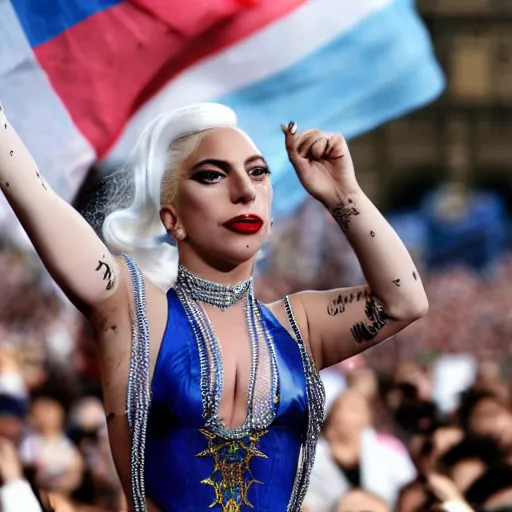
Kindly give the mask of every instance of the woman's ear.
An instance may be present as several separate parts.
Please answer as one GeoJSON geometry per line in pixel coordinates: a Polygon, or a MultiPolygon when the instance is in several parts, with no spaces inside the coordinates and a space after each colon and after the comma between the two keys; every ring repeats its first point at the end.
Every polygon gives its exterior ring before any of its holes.
{"type": "Polygon", "coordinates": [[[184,240],[186,237],[186,233],[180,221],[176,210],[174,206],[170,205],[166,205],[161,208],[160,213],[160,217],[163,224],[168,234],[173,237],[178,241],[184,240]]]}

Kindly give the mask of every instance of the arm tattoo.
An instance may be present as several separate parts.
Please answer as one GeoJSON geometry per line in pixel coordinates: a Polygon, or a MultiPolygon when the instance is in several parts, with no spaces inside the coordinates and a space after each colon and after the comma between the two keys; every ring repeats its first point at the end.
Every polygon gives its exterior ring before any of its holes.
{"type": "Polygon", "coordinates": [[[335,316],[344,312],[345,310],[345,305],[354,301],[359,301],[363,298],[367,297],[369,293],[367,289],[365,289],[356,293],[340,294],[334,299],[329,302],[327,307],[327,311],[330,316],[335,316]]]}
{"type": "Polygon", "coordinates": [[[341,203],[332,209],[331,210],[331,214],[345,234],[347,233],[352,216],[356,216],[360,214],[360,213],[354,205],[352,200],[350,199],[345,203],[341,203]]]}
{"type": "Polygon", "coordinates": [[[388,322],[389,318],[380,304],[372,297],[368,297],[366,301],[365,314],[368,322],[358,322],[351,328],[351,332],[356,342],[361,343],[367,341],[372,341],[388,322]]]}
{"type": "Polygon", "coordinates": [[[47,188],[43,180],[43,179],[39,173],[37,169],[36,171],[35,171],[38,178],[39,178],[44,189],[47,190],[47,188]]]}
{"type": "Polygon", "coordinates": [[[402,286],[401,285],[401,281],[398,277],[398,279],[393,280],[393,283],[398,287],[402,286]]]}
{"type": "Polygon", "coordinates": [[[107,281],[106,288],[107,291],[113,288],[114,285],[116,281],[116,277],[114,273],[106,262],[99,260],[98,265],[95,270],[99,271],[104,267],[103,281],[107,281]]]}

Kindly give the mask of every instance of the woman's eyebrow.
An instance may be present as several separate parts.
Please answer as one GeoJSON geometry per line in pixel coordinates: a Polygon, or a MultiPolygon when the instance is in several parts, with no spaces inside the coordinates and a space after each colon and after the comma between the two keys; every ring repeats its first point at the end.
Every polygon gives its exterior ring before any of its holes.
{"type": "Polygon", "coordinates": [[[258,154],[259,155],[254,155],[248,158],[245,162],[246,165],[258,160],[262,161],[266,166],[267,164],[263,156],[258,154]]]}
{"type": "MultiPolygon", "coordinates": [[[[228,173],[232,168],[231,164],[227,161],[219,159],[213,159],[209,158],[200,161],[194,164],[190,169],[191,173],[192,172],[205,165],[211,165],[219,168],[228,173]]],[[[256,154],[246,159],[245,166],[255,161],[262,161],[266,165],[267,165],[265,160],[262,155],[256,154]]]]}
{"type": "Polygon", "coordinates": [[[231,170],[231,166],[228,162],[224,160],[214,159],[205,159],[198,162],[191,167],[190,171],[193,171],[205,165],[212,165],[221,169],[226,172],[228,172],[231,170]]]}

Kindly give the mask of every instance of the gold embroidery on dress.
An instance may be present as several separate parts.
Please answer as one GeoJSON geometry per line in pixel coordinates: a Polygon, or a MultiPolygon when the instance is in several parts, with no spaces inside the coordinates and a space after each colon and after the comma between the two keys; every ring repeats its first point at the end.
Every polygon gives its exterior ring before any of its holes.
{"type": "Polygon", "coordinates": [[[198,429],[208,440],[208,447],[195,456],[200,457],[213,456],[214,468],[210,476],[200,482],[212,486],[215,492],[215,501],[211,504],[210,508],[220,504],[223,512],[240,512],[244,504],[254,509],[252,504],[248,501],[247,494],[253,484],[263,484],[253,477],[249,464],[253,457],[269,458],[259,450],[258,445],[260,438],[268,432],[267,430],[256,432],[239,439],[226,439],[221,437],[209,430],[198,429]]]}

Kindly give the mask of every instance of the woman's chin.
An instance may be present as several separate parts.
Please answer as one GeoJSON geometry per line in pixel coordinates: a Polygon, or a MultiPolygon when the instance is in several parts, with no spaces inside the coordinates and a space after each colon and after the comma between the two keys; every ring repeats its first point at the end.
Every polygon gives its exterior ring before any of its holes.
{"type": "Polygon", "coordinates": [[[225,262],[232,266],[236,266],[244,264],[250,261],[254,261],[261,247],[261,244],[252,243],[248,241],[244,241],[243,243],[229,244],[229,247],[223,247],[218,255],[220,260],[225,262]],[[229,251],[225,250],[229,248],[229,251]]]}

